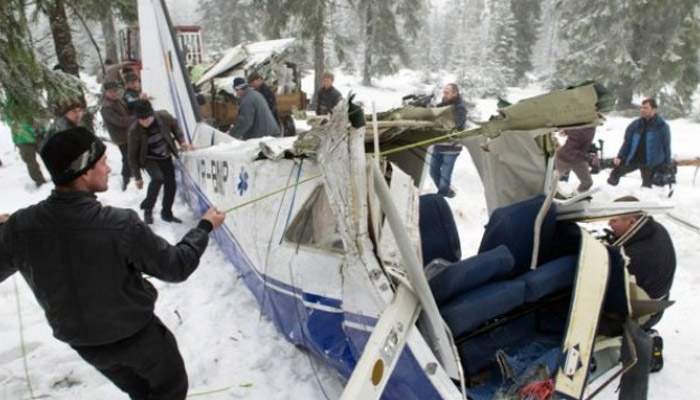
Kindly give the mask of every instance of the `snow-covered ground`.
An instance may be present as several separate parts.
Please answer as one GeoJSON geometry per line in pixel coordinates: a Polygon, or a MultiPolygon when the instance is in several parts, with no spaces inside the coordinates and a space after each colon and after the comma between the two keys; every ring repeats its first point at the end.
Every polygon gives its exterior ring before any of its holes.
{"type": "MultiPolygon", "coordinates": [[[[216,245],[212,244],[204,254],[199,268],[186,283],[174,285],[153,280],[160,293],[156,312],[176,336],[189,372],[191,395],[221,388],[226,390],[200,397],[216,399],[314,399],[337,398],[343,389],[336,374],[287,342],[265,317],[261,317],[255,300],[216,245]]],[[[41,310],[22,278],[17,275],[0,284],[0,399],[29,399],[22,361],[14,284],[18,284],[30,377],[35,396],[44,395],[52,399],[125,399],[108,381],[82,360],[66,345],[53,338],[41,310]]],[[[649,398],[657,400],[700,398],[700,390],[693,383],[696,366],[700,365],[700,343],[694,337],[700,329],[700,319],[694,317],[700,304],[700,298],[693,293],[696,286],[700,286],[700,272],[693,269],[692,259],[700,255],[699,236],[664,217],[659,217],[674,238],[678,259],[678,267],[672,296],[678,303],[669,310],[658,327],[665,340],[665,369],[651,377],[649,398]]],[[[464,256],[473,254],[477,248],[487,219],[483,189],[467,152],[463,152],[457,162],[454,180],[459,195],[450,201],[460,232],[464,256]]],[[[50,192],[50,184],[35,190],[11,142],[8,128],[0,124],[0,177],[3,183],[3,194],[0,198],[0,212],[11,212],[45,198],[50,192]]],[[[416,72],[404,70],[394,76],[379,80],[373,88],[359,87],[357,78],[338,74],[335,85],[345,94],[352,89],[369,110],[373,101],[379,110],[399,106],[401,97],[417,90],[422,76],[416,72]]],[[[678,205],[674,213],[700,226],[700,188],[693,185],[693,167],[680,168],[674,200],[678,205]]],[[[117,149],[108,145],[108,158],[113,171],[109,191],[98,196],[100,200],[111,205],[138,209],[138,204],[145,194],[132,186],[124,193],[119,188],[119,158],[117,149]]],[[[670,121],[673,138],[673,153],[680,157],[700,156],[700,124],[682,120],[670,121]]],[[[604,190],[601,196],[616,197],[625,193],[657,198],[663,195],[662,190],[641,190],[638,172],[623,178],[618,188],[606,186],[607,171],[595,177],[596,184],[604,190]]],[[[169,225],[157,220],[152,229],[172,242],[177,241],[195,221],[192,213],[178,200],[174,212],[184,220],[183,225],[169,225]]],[[[612,156],[619,146],[629,118],[611,117],[598,131],[598,137],[606,140],[606,156],[612,156]]],[[[477,118],[484,118],[496,109],[495,100],[477,101],[477,118]]],[[[509,100],[513,101],[540,93],[539,88],[511,89],[509,100]]],[[[614,384],[599,398],[615,400],[614,384]]],[[[310,93],[312,82],[307,77],[303,87],[310,93]]],[[[435,86],[420,86],[418,91],[431,92],[435,86]]],[[[434,190],[428,181],[425,191],[434,190]]]]}

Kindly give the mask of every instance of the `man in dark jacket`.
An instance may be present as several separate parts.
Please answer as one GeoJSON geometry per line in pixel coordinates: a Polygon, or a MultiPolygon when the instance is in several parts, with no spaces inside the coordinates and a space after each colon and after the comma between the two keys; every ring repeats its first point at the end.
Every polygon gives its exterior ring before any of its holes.
{"type": "MultiPolygon", "coordinates": [[[[667,300],[672,286],[676,267],[676,258],[673,243],[666,229],[652,218],[644,213],[614,217],[608,223],[613,232],[614,241],[613,246],[622,248],[629,261],[627,271],[634,276],[636,283],[652,300],[667,300]]],[[[626,350],[629,337],[634,345],[638,362],[621,377],[619,400],[646,400],[649,372],[659,371],[663,366],[662,350],[663,346],[662,338],[652,327],[660,321],[664,312],[659,312],[646,321],[640,319],[639,324],[627,322],[627,327],[632,327],[625,336],[623,347],[623,361],[629,363],[632,359],[626,350]]],[[[615,201],[639,201],[634,196],[625,196],[615,201]]]]}
{"type": "Polygon", "coordinates": [[[140,169],[145,168],[151,179],[147,191],[147,196],[140,206],[144,213],[144,220],[148,225],[153,223],[152,211],[160,191],[161,186],[164,186],[161,214],[162,219],[167,222],[181,223],[182,221],[173,215],[172,210],[176,189],[175,172],[172,157],[177,157],[178,152],[176,142],[177,140],[182,150],[190,150],[191,146],[186,142],[176,120],[165,109],[155,113],[149,100],[139,100],[133,104],[134,114],[137,120],[130,128],[128,134],[128,146],[130,170],[136,181],[137,189],[143,189],[143,181],[140,169]]]}
{"type": "Polygon", "coordinates": [[[248,84],[254,89],[260,93],[264,97],[273,116],[275,121],[279,122],[279,118],[277,108],[277,102],[275,94],[265,82],[260,74],[256,72],[250,74],[248,78],[248,84]]]}
{"type": "MultiPolygon", "coordinates": [[[[448,197],[454,197],[455,193],[451,186],[451,178],[455,163],[462,149],[462,145],[452,144],[438,144],[433,147],[430,168],[430,174],[438,190],[438,194],[448,197]]],[[[453,83],[449,83],[443,89],[443,97],[442,102],[437,105],[437,107],[452,106],[453,110],[455,129],[460,130],[465,129],[467,112],[465,104],[459,92],[458,86],[453,83]]]]}
{"type": "Polygon", "coordinates": [[[235,78],[233,84],[236,95],[240,100],[238,115],[234,125],[229,129],[229,134],[235,138],[243,140],[268,136],[280,136],[280,131],[279,126],[262,95],[256,91],[251,89],[243,78],[235,78]]]}
{"type": "Polygon", "coordinates": [[[153,312],[157,291],[143,273],[170,282],[182,282],[197,268],[199,260],[208,243],[208,233],[222,224],[225,216],[214,209],[210,209],[196,227],[188,232],[175,247],[152,232],[132,210],[102,206],[94,194],[106,191],[110,169],[106,162],[105,145],[85,128],[75,128],[50,137],[40,153],[57,187],[45,201],[13,213],[0,230],[0,282],[19,271],[27,282],[45,313],[55,337],[71,346],[82,357],[133,399],[185,399],[188,385],[185,367],[174,336],[153,312]]]}
{"type": "Polygon", "coordinates": [[[651,187],[653,174],[655,170],[671,164],[670,131],[668,124],[657,114],[657,102],[652,98],[647,98],[642,103],[640,110],[640,117],[634,121],[627,127],[623,143],[616,158],[613,160],[615,168],[611,171],[608,181],[609,184],[614,186],[618,184],[621,176],[640,168],[643,187],[651,187]]]}
{"type": "Polygon", "coordinates": [[[120,98],[119,87],[119,83],[112,81],[108,81],[103,84],[103,96],[101,112],[104,124],[108,132],[113,143],[118,146],[122,156],[122,167],[121,171],[122,179],[122,191],[126,191],[131,175],[129,167],[127,143],[129,127],[134,123],[135,118],[130,115],[125,105],[120,98]]]}
{"type": "Polygon", "coordinates": [[[565,144],[556,152],[556,168],[561,176],[566,176],[571,170],[575,173],[580,182],[577,190],[580,194],[590,189],[593,183],[588,162],[588,152],[595,136],[596,127],[586,127],[575,129],[567,129],[563,131],[567,138],[565,144]]]}
{"type": "Polygon", "coordinates": [[[341,93],[333,86],[334,80],[334,75],[329,72],[325,72],[322,76],[321,86],[315,95],[316,115],[326,115],[331,113],[333,109],[338,103],[342,97],[341,93]]]}
{"type": "MultiPolygon", "coordinates": [[[[627,270],[636,278],[637,285],[643,289],[651,299],[663,299],[668,297],[672,284],[676,267],[676,260],[674,248],[671,238],[665,228],[651,217],[641,213],[637,214],[620,216],[610,219],[609,224],[616,239],[613,245],[622,247],[630,260],[627,270]]],[[[631,196],[629,201],[636,201],[631,196]]]]}

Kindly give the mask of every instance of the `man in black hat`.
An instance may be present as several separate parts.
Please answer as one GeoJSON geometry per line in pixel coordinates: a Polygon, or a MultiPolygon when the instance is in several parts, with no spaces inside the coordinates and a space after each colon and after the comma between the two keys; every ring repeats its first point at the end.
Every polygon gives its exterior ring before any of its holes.
{"type": "Polygon", "coordinates": [[[40,153],[56,187],[46,200],[16,212],[0,227],[0,283],[19,270],[43,309],[56,338],[70,345],[82,357],[133,399],[185,399],[188,385],[186,370],[174,336],[153,312],[157,291],[149,281],[143,278],[144,273],[169,282],[183,282],[197,267],[200,258],[208,243],[208,234],[223,223],[225,215],[212,208],[206,212],[201,221],[174,246],[151,231],[132,210],[103,206],[94,195],[107,190],[110,170],[106,160],[105,144],[83,127],[57,133],[48,139],[40,153]]]}
{"type": "Polygon", "coordinates": [[[142,190],[143,184],[141,169],[146,169],[151,179],[147,191],[147,196],[141,204],[141,208],[144,212],[144,220],[148,225],[153,223],[152,211],[160,191],[161,186],[164,186],[161,214],[162,219],[167,222],[181,223],[182,221],[173,215],[172,208],[176,191],[175,173],[172,156],[178,157],[177,142],[182,150],[190,150],[191,146],[186,142],[175,118],[164,110],[154,111],[151,104],[148,100],[138,100],[133,104],[133,109],[137,122],[131,125],[128,134],[128,146],[130,170],[136,181],[137,188],[142,190]]]}
{"type": "Polygon", "coordinates": [[[120,85],[115,81],[108,81],[103,84],[103,96],[101,114],[106,128],[113,143],[118,146],[122,156],[122,167],[121,171],[122,179],[121,191],[125,191],[129,183],[131,174],[129,168],[127,141],[128,128],[135,122],[135,118],[130,115],[125,104],[120,97],[120,85]]]}
{"type": "Polygon", "coordinates": [[[279,136],[280,132],[279,127],[263,96],[255,90],[251,90],[246,82],[243,78],[238,77],[234,79],[233,85],[236,96],[240,99],[239,111],[235,123],[230,129],[229,134],[238,139],[244,140],[269,136],[279,136]]]}

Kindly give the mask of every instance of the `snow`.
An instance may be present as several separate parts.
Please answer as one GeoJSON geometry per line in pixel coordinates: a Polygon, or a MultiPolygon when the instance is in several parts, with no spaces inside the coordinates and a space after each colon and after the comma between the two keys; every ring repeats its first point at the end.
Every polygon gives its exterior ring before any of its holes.
{"type": "MultiPolygon", "coordinates": [[[[212,240],[202,258],[198,270],[183,284],[172,284],[151,280],[160,292],[155,311],[176,337],[189,374],[191,394],[226,388],[224,392],[201,398],[224,399],[300,399],[323,398],[322,389],[330,393],[340,393],[342,389],[336,374],[286,341],[267,318],[261,315],[256,300],[212,240]]],[[[29,398],[23,370],[13,280],[18,283],[28,357],[29,373],[35,396],[50,395],[52,399],[105,399],[126,398],[115,387],[84,361],[68,346],[54,339],[41,309],[21,276],[17,274],[0,284],[0,400],[12,400],[29,398]]],[[[0,211],[11,212],[46,198],[51,191],[50,184],[35,190],[23,163],[11,143],[9,131],[6,126],[0,124],[0,158],[3,162],[0,172],[5,190],[0,199],[0,211]]],[[[117,148],[108,143],[108,160],[112,169],[109,191],[98,195],[99,200],[110,205],[137,209],[146,191],[138,191],[132,184],[126,192],[120,191],[120,156],[117,148]]],[[[172,243],[177,242],[196,221],[187,206],[178,200],[173,213],[183,219],[183,224],[170,225],[156,218],[153,230],[172,243]]]]}
{"type": "MultiPolygon", "coordinates": [[[[337,398],[342,391],[342,383],[335,373],[287,342],[267,318],[261,316],[256,301],[213,241],[202,258],[200,267],[186,283],[168,284],[153,280],[160,293],[155,311],[176,336],[189,373],[191,394],[210,390],[227,389],[203,398],[226,399],[337,398]]],[[[113,386],[66,345],[53,338],[41,310],[23,279],[17,275],[0,284],[0,399],[28,398],[22,363],[13,280],[18,284],[28,353],[29,375],[36,395],[50,395],[52,399],[103,399],[124,398],[113,386]]],[[[694,384],[695,368],[700,362],[700,344],[695,337],[700,328],[700,320],[696,316],[700,301],[695,292],[700,283],[700,272],[693,268],[692,260],[700,255],[696,234],[660,215],[659,219],[667,228],[675,242],[678,264],[672,298],[678,302],[668,310],[657,328],[664,337],[665,368],[650,377],[649,400],[700,398],[700,390],[694,384]]],[[[449,200],[458,223],[464,257],[473,254],[478,247],[487,218],[483,189],[468,154],[465,150],[457,160],[453,182],[458,196],[449,200]]],[[[402,96],[410,93],[434,91],[434,86],[421,84],[421,73],[403,69],[394,76],[378,79],[373,87],[360,87],[358,77],[336,73],[336,86],[344,95],[352,89],[368,110],[375,103],[378,111],[400,106],[402,96]]],[[[4,164],[0,169],[4,189],[0,201],[0,212],[11,212],[44,199],[50,192],[50,185],[34,189],[23,164],[12,145],[7,127],[0,125],[0,157],[4,164]]],[[[674,214],[700,226],[700,188],[693,185],[694,167],[684,167],[679,169],[678,182],[673,199],[677,205],[674,214]]],[[[146,193],[131,186],[124,193],[119,188],[119,153],[115,147],[108,145],[108,158],[113,171],[109,191],[98,196],[101,201],[111,205],[136,209],[146,193]]],[[[700,124],[687,120],[671,120],[673,154],[679,157],[700,156],[700,124]]],[[[664,195],[663,189],[643,190],[639,188],[641,181],[637,172],[624,177],[617,189],[605,185],[606,171],[594,177],[595,184],[602,189],[601,196],[615,197],[625,194],[659,198],[664,195]]],[[[606,156],[612,156],[618,149],[630,118],[611,116],[599,130],[597,138],[604,138],[606,156]]],[[[197,222],[187,207],[178,200],[174,212],[185,221],[182,225],[170,225],[156,219],[153,230],[173,243],[197,222]]],[[[510,90],[508,100],[514,101],[545,92],[539,86],[510,90]]],[[[496,109],[496,100],[477,100],[476,119],[484,119],[496,109]]],[[[599,398],[609,400],[617,398],[615,381],[599,398]]],[[[303,79],[304,90],[312,94],[313,80],[312,76],[303,79]]],[[[435,191],[428,179],[423,191],[435,191]]]]}

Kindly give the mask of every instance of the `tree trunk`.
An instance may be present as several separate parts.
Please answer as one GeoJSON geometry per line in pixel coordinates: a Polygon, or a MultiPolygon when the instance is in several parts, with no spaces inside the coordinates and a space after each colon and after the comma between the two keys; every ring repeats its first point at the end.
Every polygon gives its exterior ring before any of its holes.
{"type": "Polygon", "coordinates": [[[117,47],[117,38],[116,31],[113,19],[113,13],[111,8],[107,4],[104,17],[100,20],[103,37],[105,42],[105,57],[115,63],[120,62],[117,47]]]}
{"type": "Polygon", "coordinates": [[[59,64],[65,72],[79,77],[79,68],[77,60],[77,54],[72,42],[71,30],[67,18],[63,0],[56,0],[47,10],[56,54],[59,64]]]}
{"type": "Polygon", "coordinates": [[[324,33],[322,30],[318,30],[315,34],[313,40],[314,62],[314,71],[315,75],[314,88],[314,93],[318,93],[318,91],[321,85],[321,81],[322,75],[325,71],[325,64],[324,41],[324,33]]]}
{"type": "Polygon", "coordinates": [[[625,79],[617,90],[617,104],[616,106],[617,110],[625,110],[630,109],[635,107],[632,104],[634,83],[629,80],[625,79]]]}
{"type": "Polygon", "coordinates": [[[371,86],[371,73],[370,69],[372,64],[371,41],[373,40],[374,34],[372,6],[371,2],[367,2],[365,18],[365,45],[363,69],[363,75],[362,84],[366,86],[371,86]]]}

